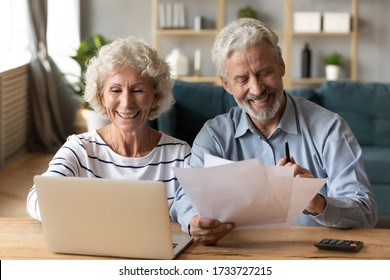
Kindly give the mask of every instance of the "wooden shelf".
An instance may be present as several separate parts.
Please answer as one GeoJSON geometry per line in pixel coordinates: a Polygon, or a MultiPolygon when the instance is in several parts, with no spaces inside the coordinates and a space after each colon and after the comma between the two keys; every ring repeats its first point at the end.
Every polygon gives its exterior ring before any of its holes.
{"type": "Polygon", "coordinates": [[[316,78],[294,78],[292,79],[292,83],[295,85],[313,85],[320,84],[326,81],[327,80],[323,77],[320,77],[316,78]]]}
{"type": "MultiPolygon", "coordinates": [[[[293,27],[293,15],[296,10],[294,10],[294,2],[298,2],[302,0],[284,0],[284,31],[283,38],[285,42],[284,48],[284,57],[286,68],[285,86],[290,88],[299,85],[306,85],[310,86],[322,84],[327,79],[323,78],[294,78],[291,74],[293,71],[293,59],[294,54],[292,53],[293,45],[293,38],[296,37],[341,37],[348,38],[350,41],[348,46],[349,50],[349,56],[347,60],[349,63],[349,77],[346,79],[353,80],[357,80],[357,41],[358,19],[358,0],[343,0],[343,2],[348,1],[350,2],[351,26],[352,31],[347,33],[329,32],[294,32],[293,27]]],[[[326,4],[326,0],[322,0],[324,4],[326,4]]]]}
{"type": "Polygon", "coordinates": [[[219,77],[213,76],[180,76],[176,79],[190,82],[196,82],[213,83],[218,83],[219,77]]]}
{"type": "MultiPolygon", "coordinates": [[[[213,0],[216,5],[215,14],[215,18],[216,28],[212,29],[207,29],[195,30],[190,28],[172,29],[168,28],[166,29],[162,29],[158,27],[158,9],[160,1],[158,0],[152,0],[152,43],[154,47],[161,51],[160,38],[164,36],[189,36],[193,37],[210,36],[215,37],[219,31],[224,25],[225,19],[225,0],[213,0]]],[[[194,76],[178,77],[178,79],[191,82],[219,83],[219,77],[215,76],[194,76]]],[[[194,48],[196,45],[196,39],[193,44],[194,48]]],[[[213,40],[214,38],[210,39],[213,40]]]]}
{"type": "MultiPolygon", "coordinates": [[[[351,32],[347,33],[309,32],[294,32],[293,27],[293,16],[296,8],[293,4],[303,0],[278,0],[283,2],[283,27],[274,31],[278,34],[282,43],[281,47],[283,50],[283,56],[286,66],[286,74],[284,78],[284,85],[290,88],[296,85],[306,85],[310,86],[323,83],[326,78],[311,78],[307,79],[293,78],[298,74],[293,72],[294,65],[293,58],[297,53],[293,53],[294,45],[294,39],[307,37],[312,38],[320,37],[327,38],[333,37],[337,40],[343,37],[349,39],[349,57],[344,61],[349,61],[348,69],[349,75],[348,79],[353,80],[357,80],[357,47],[358,25],[358,0],[338,0],[341,2],[349,1],[351,20],[351,32]]],[[[207,2],[211,5],[216,4],[215,19],[216,29],[203,29],[198,31],[189,28],[179,29],[162,29],[158,27],[158,7],[161,0],[152,0],[152,44],[161,52],[160,39],[164,36],[182,36],[188,43],[188,37],[194,37],[190,44],[194,49],[197,45],[197,39],[201,36],[214,36],[222,29],[226,22],[232,19],[225,20],[226,12],[225,5],[230,2],[226,0],[215,0],[207,2]]],[[[203,82],[220,83],[218,76],[191,76],[189,77],[180,77],[180,79],[193,82],[203,82]]],[[[257,9],[262,5],[267,3],[266,0],[259,0],[259,6],[253,8],[257,9]]],[[[312,7],[307,7],[308,11],[311,8],[315,9],[317,5],[313,3],[312,7]]],[[[327,0],[322,0],[324,8],[327,4],[327,0]]],[[[325,10],[320,12],[327,12],[325,10]]]]}
{"type": "Polygon", "coordinates": [[[206,36],[210,35],[211,36],[215,36],[218,32],[218,30],[214,29],[205,29],[197,31],[198,30],[188,29],[157,29],[156,32],[157,36],[184,36],[206,36]]]}
{"type": "Polygon", "coordinates": [[[293,32],[292,35],[295,36],[352,36],[353,33],[351,32],[347,33],[329,32],[293,32]]]}

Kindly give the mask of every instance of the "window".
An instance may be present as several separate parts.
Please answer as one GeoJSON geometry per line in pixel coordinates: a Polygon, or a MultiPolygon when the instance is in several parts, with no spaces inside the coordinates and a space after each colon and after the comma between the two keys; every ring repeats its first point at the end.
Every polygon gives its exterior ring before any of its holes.
{"type": "MultiPolygon", "coordinates": [[[[78,65],[69,57],[74,55],[80,41],[79,34],[79,0],[68,0],[66,1],[48,0],[48,15],[47,34],[48,50],[49,54],[55,61],[60,69],[65,73],[79,74],[78,65]]],[[[0,49],[0,72],[29,62],[31,58],[30,45],[30,34],[31,30],[27,0],[0,0],[0,36],[1,40],[0,49]]]]}
{"type": "Polygon", "coordinates": [[[0,0],[0,36],[1,40],[0,49],[0,71],[2,71],[28,62],[30,58],[29,43],[29,28],[28,24],[29,20],[27,10],[27,4],[26,0],[0,0]]]}
{"type": "Polygon", "coordinates": [[[48,0],[48,25],[47,32],[48,50],[49,54],[54,60],[61,71],[66,74],[68,79],[72,79],[73,75],[80,75],[80,70],[78,64],[73,60],[70,57],[76,54],[76,50],[80,43],[79,0],[68,0],[64,1],[52,0],[48,0]]]}

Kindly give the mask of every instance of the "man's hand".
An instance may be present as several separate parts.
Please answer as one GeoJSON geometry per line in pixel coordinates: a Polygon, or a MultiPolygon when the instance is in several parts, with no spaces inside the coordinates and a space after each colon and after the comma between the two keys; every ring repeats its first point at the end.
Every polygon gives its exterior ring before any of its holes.
{"type": "MultiPolygon", "coordinates": [[[[294,167],[294,177],[307,178],[314,178],[314,175],[308,170],[296,164],[294,159],[292,157],[288,163],[286,158],[282,158],[278,161],[277,165],[280,166],[290,166],[294,167]]],[[[309,212],[314,215],[322,214],[326,206],[326,200],[322,195],[318,194],[309,202],[309,203],[306,209],[309,212]]]]}
{"type": "Polygon", "coordinates": [[[306,209],[309,212],[313,215],[318,215],[324,212],[326,205],[326,201],[324,197],[320,194],[316,194],[316,195],[309,203],[306,209]]]}
{"type": "Polygon", "coordinates": [[[294,169],[294,177],[307,178],[314,178],[314,175],[308,170],[296,164],[294,159],[292,156],[290,159],[290,163],[289,161],[288,163],[286,158],[282,158],[278,161],[277,166],[292,166],[294,169]]]}
{"type": "Polygon", "coordinates": [[[193,216],[190,221],[189,232],[193,237],[195,241],[203,245],[214,245],[217,241],[223,237],[232,230],[234,229],[234,223],[222,223],[217,220],[212,219],[202,218],[198,216],[193,216]]]}

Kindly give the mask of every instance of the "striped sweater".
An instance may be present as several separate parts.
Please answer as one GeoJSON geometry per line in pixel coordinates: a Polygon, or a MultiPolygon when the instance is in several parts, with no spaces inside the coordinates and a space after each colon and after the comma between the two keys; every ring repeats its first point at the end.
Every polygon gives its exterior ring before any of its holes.
{"type": "MultiPolygon", "coordinates": [[[[103,140],[96,132],[88,132],[82,134],[70,136],[64,144],[57,152],[49,164],[48,170],[42,175],[49,176],[58,176],[81,177],[127,179],[148,180],[157,180],[165,183],[167,191],[167,197],[169,208],[171,208],[175,192],[178,186],[178,181],[170,167],[184,167],[188,162],[191,152],[190,146],[185,142],[167,135],[163,133],[157,145],[149,154],[144,157],[136,158],[124,157],[114,152],[103,140]]],[[[41,219],[35,186],[32,186],[27,197],[27,214],[36,219],[41,219]]]]}

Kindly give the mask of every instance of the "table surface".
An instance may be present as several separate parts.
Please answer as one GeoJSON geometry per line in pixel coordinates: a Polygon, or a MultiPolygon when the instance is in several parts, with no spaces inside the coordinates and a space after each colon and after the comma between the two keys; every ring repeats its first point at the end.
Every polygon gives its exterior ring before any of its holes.
{"type": "MultiPolygon", "coordinates": [[[[227,259],[242,260],[258,259],[275,260],[296,259],[300,260],[307,259],[361,259],[365,260],[372,259],[390,259],[390,229],[350,229],[346,230],[321,227],[285,227],[283,228],[264,228],[235,230],[222,239],[214,246],[203,246],[194,242],[181,253],[177,259],[210,260],[223,260],[227,259]],[[359,240],[364,242],[364,247],[358,252],[346,252],[323,250],[316,248],[313,244],[324,238],[359,240]]],[[[47,251],[40,222],[29,218],[0,218],[0,259],[76,259],[112,259],[107,257],[73,255],[52,253],[47,251]]],[[[172,230],[176,233],[182,233],[178,224],[172,224],[172,230]]]]}

